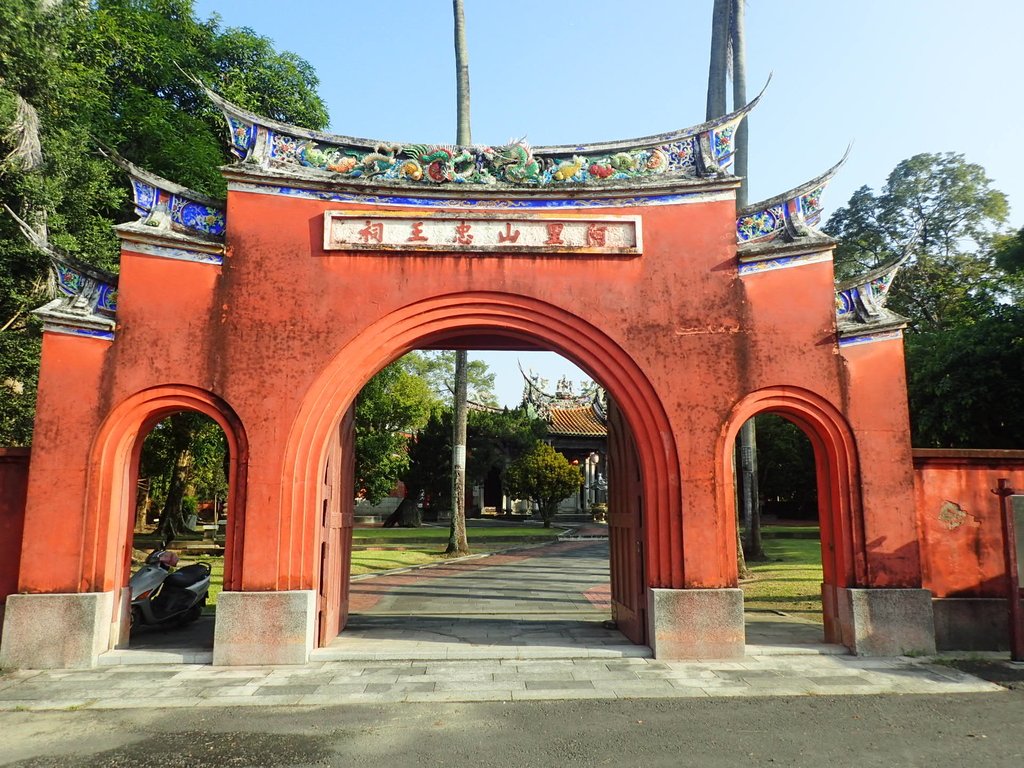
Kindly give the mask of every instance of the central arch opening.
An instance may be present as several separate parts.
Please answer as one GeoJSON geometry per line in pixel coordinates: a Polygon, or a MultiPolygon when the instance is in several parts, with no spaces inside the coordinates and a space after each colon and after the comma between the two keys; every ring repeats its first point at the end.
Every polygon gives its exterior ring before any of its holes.
{"type": "MultiPolygon", "coordinates": [[[[522,298],[497,306],[477,298],[469,308],[433,307],[426,312],[412,310],[403,318],[390,318],[346,348],[322,378],[324,383],[316,408],[325,415],[319,452],[311,445],[310,461],[317,454],[316,518],[308,528],[315,541],[314,583],[318,599],[316,654],[328,659],[333,648],[343,657],[346,639],[355,637],[365,602],[378,597],[363,577],[351,574],[353,533],[359,492],[355,469],[356,411],[357,394],[376,373],[413,349],[483,349],[509,351],[551,351],[569,358],[608,392],[606,456],[598,456],[596,464],[605,463],[607,509],[600,524],[607,538],[552,543],[546,564],[538,557],[520,552],[443,565],[434,584],[482,569],[485,558],[504,569],[533,559],[537,574],[571,583],[579,600],[594,599],[590,607],[611,606],[591,630],[605,635],[603,644],[617,647],[620,655],[647,654],[646,592],[651,565],[642,558],[651,521],[652,488],[670,486],[655,479],[667,470],[665,439],[651,440],[651,434],[669,434],[656,423],[664,419],[651,388],[631,360],[597,331],[588,336],[578,320],[555,308],[524,311],[522,298]],[[371,349],[368,340],[376,333],[377,344],[371,349]],[[567,328],[567,317],[578,326],[567,328]],[[573,560],[580,567],[574,575],[573,560]]],[[[397,636],[409,610],[388,610],[361,641],[397,636]]],[[[506,585],[510,571],[491,570],[483,582],[496,594],[516,590],[516,584],[506,585]]],[[[434,602],[431,609],[445,614],[444,620],[473,624],[473,605],[439,609],[434,602]]],[[[413,599],[428,605],[433,597],[411,585],[409,574],[389,574],[413,599]]],[[[476,504],[482,516],[488,492],[485,477],[476,504]]],[[[585,640],[576,640],[575,652],[592,653],[585,640]]],[[[577,498],[562,504],[592,504],[595,497],[577,498]]],[[[670,506],[655,494],[652,506],[670,506]]],[[[595,491],[599,475],[595,470],[590,476],[595,491]]],[[[494,653],[507,655],[511,649],[496,647],[494,653]]],[[[514,515],[517,510],[504,507],[500,513],[514,515]]],[[[500,638],[489,637],[487,643],[495,647],[500,638]]],[[[500,521],[481,520],[481,527],[500,521]]],[[[429,646],[418,650],[430,657],[429,646]]]]}
{"type": "Polygon", "coordinates": [[[328,457],[321,502],[323,516],[317,618],[320,646],[344,654],[359,649],[420,655],[587,655],[604,650],[610,655],[647,655],[642,566],[633,542],[641,526],[642,494],[639,465],[630,429],[602,388],[577,369],[579,384],[515,370],[512,358],[537,351],[534,344],[502,338],[500,351],[488,350],[501,369],[491,373],[479,358],[478,344],[498,345],[490,336],[458,339],[457,343],[475,346],[468,354],[472,383],[468,400],[464,510],[465,541],[455,533],[452,491],[453,351],[423,350],[409,353],[382,369],[367,383],[342,422],[328,457]],[[487,385],[494,374],[520,379],[520,398],[504,395],[501,404],[487,385]],[[352,499],[351,529],[344,508],[352,499]]]}

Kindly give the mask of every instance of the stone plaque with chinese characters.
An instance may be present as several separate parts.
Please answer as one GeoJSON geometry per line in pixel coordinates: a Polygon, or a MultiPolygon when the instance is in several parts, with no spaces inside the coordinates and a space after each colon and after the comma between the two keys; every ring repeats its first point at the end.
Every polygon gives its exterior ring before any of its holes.
{"type": "Polygon", "coordinates": [[[478,213],[423,213],[411,214],[400,211],[330,211],[325,213],[324,250],[420,252],[424,251],[490,253],[531,253],[639,255],[642,251],[641,222],[640,216],[578,216],[540,213],[528,214],[478,213]]]}

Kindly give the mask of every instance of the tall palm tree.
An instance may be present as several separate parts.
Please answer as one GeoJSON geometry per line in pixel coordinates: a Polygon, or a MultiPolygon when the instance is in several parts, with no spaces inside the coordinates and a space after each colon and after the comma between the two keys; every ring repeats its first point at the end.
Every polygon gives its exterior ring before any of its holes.
{"type": "MultiPolygon", "coordinates": [[[[466,533],[465,508],[467,423],[468,417],[468,355],[466,350],[456,350],[453,422],[452,487],[452,512],[449,539],[445,554],[458,555],[470,553],[466,533]]],[[[453,0],[457,109],[457,132],[456,143],[460,146],[470,146],[471,140],[469,68],[466,42],[463,0],[453,0]]]]}
{"type": "MultiPolygon", "coordinates": [[[[746,78],[744,12],[743,0],[714,0],[708,85],[706,119],[711,120],[727,113],[727,81],[731,73],[733,87],[732,92],[733,110],[746,104],[746,78]]],[[[739,498],[747,528],[747,551],[752,557],[763,558],[763,549],[760,537],[756,453],[756,435],[754,419],[750,419],[741,427],[739,459],[739,498]]],[[[736,200],[738,210],[748,204],[748,154],[749,136],[747,122],[744,118],[736,132],[734,163],[734,173],[742,179],[736,200]]],[[[747,571],[742,542],[737,538],[737,554],[741,576],[747,571]]]]}

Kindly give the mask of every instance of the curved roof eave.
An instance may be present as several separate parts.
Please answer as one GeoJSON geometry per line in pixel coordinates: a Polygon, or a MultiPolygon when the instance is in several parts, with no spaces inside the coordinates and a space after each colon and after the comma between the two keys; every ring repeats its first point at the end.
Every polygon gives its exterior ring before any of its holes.
{"type": "Polygon", "coordinates": [[[100,144],[97,151],[131,176],[135,177],[148,184],[164,190],[171,194],[187,198],[192,201],[207,206],[223,209],[225,205],[224,201],[213,198],[171,181],[145,170],[137,166],[121,156],[114,150],[100,144]]]}
{"type": "Polygon", "coordinates": [[[773,197],[749,205],[738,211],[736,216],[740,217],[757,213],[773,206],[779,205],[813,191],[827,184],[846,162],[852,149],[853,144],[851,141],[840,160],[830,168],[816,177],[794,188],[773,197]]]}
{"type": "MultiPolygon", "coordinates": [[[[698,135],[737,122],[747,115],[761,100],[771,81],[770,75],[764,86],[755,98],[739,109],[723,116],[688,128],[660,134],[615,141],[531,147],[535,156],[554,155],[560,156],[581,152],[603,152],[620,151],[657,144],[669,143],[698,135]]],[[[355,137],[312,130],[258,115],[234,104],[218,94],[196,78],[192,78],[212,102],[225,113],[279,132],[328,144],[351,146],[371,150],[382,144],[409,144],[413,143],[355,137]]]]}

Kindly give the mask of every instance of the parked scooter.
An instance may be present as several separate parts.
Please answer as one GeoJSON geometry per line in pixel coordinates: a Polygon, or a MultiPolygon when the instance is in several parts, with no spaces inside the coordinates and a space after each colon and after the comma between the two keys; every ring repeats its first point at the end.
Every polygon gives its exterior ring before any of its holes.
{"type": "Polygon", "coordinates": [[[133,629],[141,625],[186,624],[199,619],[205,605],[210,584],[211,566],[203,562],[186,566],[174,571],[179,559],[175,553],[166,551],[167,542],[149,554],[141,568],[132,575],[129,582],[131,594],[131,624],[133,629]]]}

